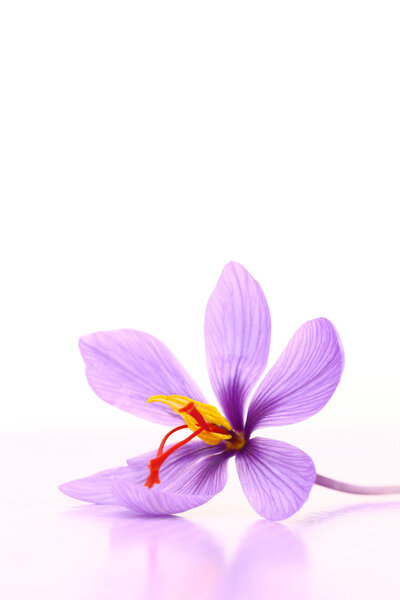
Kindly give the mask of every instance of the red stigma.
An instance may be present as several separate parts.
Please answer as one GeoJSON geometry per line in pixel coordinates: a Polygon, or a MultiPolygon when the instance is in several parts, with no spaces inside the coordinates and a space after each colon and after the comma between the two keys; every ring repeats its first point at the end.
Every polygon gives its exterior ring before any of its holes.
{"type": "Polygon", "coordinates": [[[228,433],[227,430],[211,423],[207,423],[204,418],[201,414],[195,407],[193,400],[185,406],[178,411],[181,412],[185,412],[191,415],[202,429],[209,432],[219,433],[225,435],[228,433]]]}
{"type": "Polygon", "coordinates": [[[162,453],[163,448],[166,440],[171,434],[180,429],[187,428],[187,425],[183,425],[172,430],[164,437],[158,450],[157,455],[154,459],[150,460],[148,467],[150,469],[150,473],[144,485],[150,488],[156,483],[160,483],[159,474],[159,470],[164,461],[175,451],[196,437],[200,433],[203,431],[203,428],[199,428],[189,436],[180,442],[169,448],[166,452],[162,453]]]}
{"type": "Polygon", "coordinates": [[[194,418],[199,426],[199,428],[186,438],[170,448],[165,452],[163,452],[164,447],[167,440],[170,436],[177,431],[189,427],[186,425],[182,425],[175,428],[168,432],[164,437],[158,449],[156,457],[149,462],[148,467],[150,469],[150,473],[144,485],[150,488],[155,484],[160,484],[159,474],[159,470],[164,461],[174,452],[204,431],[223,434],[226,436],[227,430],[211,423],[206,422],[204,418],[198,410],[194,407],[194,402],[191,402],[178,411],[188,413],[194,418]]]}

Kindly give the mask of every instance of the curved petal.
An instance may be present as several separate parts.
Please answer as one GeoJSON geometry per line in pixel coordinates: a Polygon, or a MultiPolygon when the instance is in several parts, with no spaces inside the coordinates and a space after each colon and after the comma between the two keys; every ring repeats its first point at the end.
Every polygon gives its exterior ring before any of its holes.
{"type": "Polygon", "coordinates": [[[306,419],[319,411],[328,401],[334,392],[339,382],[344,366],[344,354],[339,337],[333,325],[327,319],[319,318],[305,323],[296,332],[280,357],[264,378],[250,403],[246,426],[247,435],[259,427],[291,424],[306,419]]]}
{"type": "Polygon", "coordinates": [[[120,504],[126,507],[137,516],[153,516],[170,515],[183,512],[197,507],[209,501],[215,495],[189,494],[182,494],[160,490],[150,490],[144,486],[137,485],[124,481],[115,480],[113,483],[113,492],[118,499],[120,504]]]}
{"type": "Polygon", "coordinates": [[[242,430],[244,405],[246,398],[262,373],[267,363],[270,341],[270,316],[267,302],[260,286],[246,270],[246,269],[237,263],[231,262],[225,266],[215,289],[208,302],[205,319],[205,341],[208,370],[212,386],[223,408],[227,418],[235,430],[242,430]]]}
{"type": "Polygon", "coordinates": [[[287,518],[298,510],[308,497],[315,480],[316,473],[312,459],[305,453],[299,449],[284,442],[257,437],[248,441],[246,445],[236,456],[236,463],[240,481],[246,497],[257,513],[268,520],[278,520],[287,518]]]}
{"type": "Polygon", "coordinates": [[[133,477],[128,466],[123,467],[119,467],[103,471],[84,478],[77,479],[66,483],[59,486],[60,491],[67,495],[79,500],[103,505],[119,505],[119,502],[111,491],[111,482],[114,477],[129,478],[133,477]]]}
{"type": "Polygon", "coordinates": [[[79,344],[81,353],[86,365],[86,376],[91,387],[100,398],[121,409],[151,421],[166,424],[182,423],[182,419],[164,404],[148,404],[146,400],[155,395],[172,395],[177,394],[206,403],[201,392],[183,367],[169,350],[158,340],[149,334],[133,330],[118,330],[96,333],[82,337],[79,344]]]}
{"type": "MultiPolygon", "coordinates": [[[[143,485],[147,476],[147,472],[140,483],[134,483],[126,479],[114,479],[112,490],[119,502],[137,515],[145,515],[152,516],[178,513],[191,509],[207,502],[224,488],[227,478],[227,461],[233,454],[225,451],[225,445],[217,446],[206,446],[200,442],[184,446],[169,457],[160,470],[161,484],[149,489],[143,485]]],[[[129,461],[130,467],[142,471],[141,466],[143,462],[140,457],[129,461]]]]}
{"type": "Polygon", "coordinates": [[[208,501],[225,486],[227,477],[227,460],[232,454],[225,451],[225,445],[210,446],[200,442],[194,442],[180,448],[169,457],[162,466],[160,472],[161,484],[154,486],[150,490],[144,485],[149,472],[147,466],[150,459],[156,457],[156,450],[128,460],[128,466],[111,469],[61,485],[59,489],[64,493],[77,499],[100,504],[125,506],[138,515],[171,514],[193,508],[208,501]]]}

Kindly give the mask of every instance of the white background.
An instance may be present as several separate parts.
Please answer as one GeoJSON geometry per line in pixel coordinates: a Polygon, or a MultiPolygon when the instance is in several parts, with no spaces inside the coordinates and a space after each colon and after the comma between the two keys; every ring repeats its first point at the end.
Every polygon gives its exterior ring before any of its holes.
{"type": "Polygon", "coordinates": [[[1,393],[3,427],[37,428],[85,424],[136,427],[130,417],[98,401],[86,384],[77,345],[79,336],[93,331],[126,327],[147,331],[164,340],[208,393],[202,333],[205,304],[225,262],[238,260],[261,282],[270,305],[273,326],[271,360],[279,354],[296,328],[305,320],[323,315],[333,321],[341,335],[346,355],[345,375],[330,405],[312,422],[343,425],[392,425],[400,422],[399,347],[399,140],[400,136],[399,11],[397,2],[175,2],[2,2],[0,25],[1,65],[2,260],[1,393]]]}
{"type": "MultiPolygon", "coordinates": [[[[206,302],[226,261],[240,261],[264,287],[272,315],[271,364],[303,321],[324,315],[334,323],[345,347],[346,367],[340,386],[325,409],[308,421],[269,434],[293,443],[309,453],[322,474],[368,485],[400,482],[399,271],[400,8],[397,1],[173,1],[3,0],[0,6],[0,249],[1,263],[0,390],[1,516],[8,515],[0,549],[4,598],[132,599],[132,567],[139,579],[147,571],[131,559],[138,552],[143,561],[155,541],[122,514],[99,513],[57,492],[57,484],[123,463],[126,458],[157,447],[166,430],[118,410],[98,399],[88,386],[77,344],[79,336],[100,330],[134,328],[156,335],[175,353],[213,403],[204,360],[203,323],[206,302]],[[139,544],[133,555],[127,541],[139,544]]],[[[303,509],[278,529],[283,549],[297,547],[289,540],[294,531],[308,558],[308,570],[301,565],[300,580],[285,552],[276,585],[288,582],[299,591],[304,572],[310,580],[306,600],[357,596],[398,598],[399,504],[395,497],[369,502],[315,487],[303,509]]],[[[241,494],[238,481],[231,477],[226,489],[208,504],[171,523],[190,528],[192,516],[217,538],[228,564],[248,523],[258,518],[241,494]]],[[[176,575],[184,599],[193,593],[192,581],[205,581],[195,537],[181,573],[175,569],[176,552],[160,529],[158,544],[166,543],[166,567],[176,599],[176,575]]],[[[270,572],[260,563],[249,580],[263,599],[270,572]]],[[[246,568],[236,570],[247,586],[246,568]]],[[[255,556],[265,556],[262,539],[255,556]]],[[[221,580],[232,575],[221,567],[221,580]]],[[[211,598],[201,587],[201,599],[211,598]]]]}

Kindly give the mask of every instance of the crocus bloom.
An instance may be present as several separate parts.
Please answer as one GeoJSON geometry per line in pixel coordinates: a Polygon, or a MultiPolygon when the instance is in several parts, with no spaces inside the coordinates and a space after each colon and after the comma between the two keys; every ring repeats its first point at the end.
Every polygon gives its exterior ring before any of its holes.
{"type": "MultiPolygon", "coordinates": [[[[205,503],[225,487],[228,459],[235,457],[239,478],[246,497],[257,513],[268,519],[277,520],[289,517],[303,505],[316,481],[316,473],[312,459],[301,450],[287,443],[252,435],[257,429],[299,422],[317,413],[328,401],[338,385],[344,365],[343,350],[336,330],[326,318],[320,318],[306,322],[296,332],[275,364],[257,384],[266,367],[270,343],[270,316],[267,302],[259,284],[241,265],[231,262],[224,269],[207,305],[205,320],[205,347],[209,375],[221,412],[207,402],[200,390],[180,363],[161,342],[149,334],[133,330],[102,332],[83,337],[80,341],[80,349],[85,362],[88,381],[95,393],[105,401],[135,415],[173,428],[163,439],[158,449],[127,461],[127,465],[64,484],[60,489],[72,497],[98,504],[121,505],[137,515],[162,515],[182,512],[205,503]],[[169,435],[187,427],[192,433],[183,441],[165,447],[169,435]]],[[[332,481],[317,475],[317,483],[328,485],[332,481]]]]}

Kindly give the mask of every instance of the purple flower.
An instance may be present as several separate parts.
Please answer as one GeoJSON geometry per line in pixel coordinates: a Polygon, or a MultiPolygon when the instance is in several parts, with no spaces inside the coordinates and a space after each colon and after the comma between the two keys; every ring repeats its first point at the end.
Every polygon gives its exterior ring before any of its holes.
{"type": "Polygon", "coordinates": [[[299,422],[315,414],[327,403],[339,383],[344,363],[343,350],[336,330],[328,320],[321,318],[306,322],[297,330],[279,359],[256,386],[266,367],[270,343],[270,316],[267,303],[260,286],[241,265],[231,262],[224,269],[207,305],[205,320],[205,341],[208,370],[212,386],[225,417],[206,401],[198,387],[178,361],[160,341],[148,334],[132,330],[101,332],[83,337],[79,342],[89,384],[98,396],[107,402],[143,418],[174,427],[162,441],[158,450],[129,460],[127,465],[64,484],[59,489],[72,497],[95,503],[124,506],[138,515],[155,515],[179,513],[207,502],[226,485],[228,459],[235,457],[239,478],[246,497],[258,514],[270,520],[284,519],[298,510],[306,500],[316,479],[315,467],[310,457],[299,449],[284,442],[252,436],[256,429],[299,422]],[[175,430],[188,427],[193,433],[181,443],[165,447],[166,440],[175,430]],[[247,414],[245,409],[250,397],[247,414]]]}

